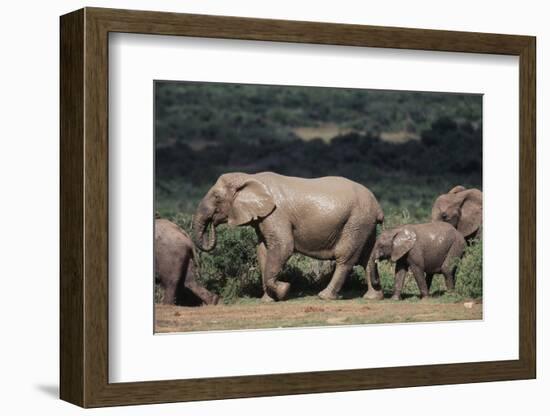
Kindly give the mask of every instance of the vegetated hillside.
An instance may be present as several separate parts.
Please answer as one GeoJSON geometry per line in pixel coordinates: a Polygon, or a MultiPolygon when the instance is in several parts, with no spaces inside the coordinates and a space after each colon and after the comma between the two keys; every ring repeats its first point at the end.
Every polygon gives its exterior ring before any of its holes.
{"type": "Polygon", "coordinates": [[[480,187],[482,174],[481,99],[480,95],[366,90],[203,83],[157,82],[155,86],[156,201],[158,210],[165,215],[193,211],[197,202],[221,173],[233,171],[249,172],[274,171],[282,174],[305,177],[333,175],[344,176],[362,183],[374,191],[386,211],[408,209],[414,219],[424,219],[434,198],[457,184],[480,187]],[[392,133],[402,138],[409,134],[417,140],[385,140],[380,137],[392,133]]]}
{"type": "Polygon", "coordinates": [[[274,140],[288,140],[311,137],[306,130],[302,136],[300,128],[320,128],[319,137],[323,136],[322,128],[326,127],[330,132],[340,128],[343,133],[353,131],[374,136],[407,132],[413,136],[430,127],[433,122],[442,117],[448,117],[459,123],[466,122],[478,124],[481,120],[481,99],[480,95],[334,88],[274,86],[211,83],[164,82],[155,82],[156,143],[160,146],[168,146],[175,143],[185,143],[196,148],[209,144],[239,141],[251,143],[274,140]]]}

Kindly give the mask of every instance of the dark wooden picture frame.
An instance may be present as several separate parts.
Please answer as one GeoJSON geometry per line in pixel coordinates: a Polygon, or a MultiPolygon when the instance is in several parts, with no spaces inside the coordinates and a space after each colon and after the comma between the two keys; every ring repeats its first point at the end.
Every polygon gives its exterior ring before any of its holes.
{"type": "Polygon", "coordinates": [[[383,27],[138,11],[85,8],[60,17],[60,54],[61,76],[60,107],[61,158],[60,335],[60,395],[63,400],[85,407],[90,407],[342,391],[536,378],[536,283],[535,266],[536,238],[535,59],[535,37],[523,36],[383,27]],[[520,197],[519,308],[519,359],[515,360],[298,373],[123,383],[109,383],[108,376],[108,62],[108,34],[115,32],[356,46],[509,55],[519,56],[520,77],[519,112],[520,197]]]}

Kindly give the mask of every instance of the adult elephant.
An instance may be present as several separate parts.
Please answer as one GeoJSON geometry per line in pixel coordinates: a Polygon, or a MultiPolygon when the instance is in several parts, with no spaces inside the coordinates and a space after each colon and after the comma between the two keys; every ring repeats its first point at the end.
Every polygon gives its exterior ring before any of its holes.
{"type": "Polygon", "coordinates": [[[456,186],[450,190],[447,194],[440,195],[435,201],[432,208],[432,221],[443,221],[451,224],[463,235],[466,240],[470,240],[481,236],[482,218],[482,192],[476,188],[468,189],[462,186],[456,186]]]}
{"type": "Polygon", "coordinates": [[[329,285],[319,293],[319,297],[326,300],[336,299],[346,277],[355,264],[368,268],[368,290],[364,297],[371,299],[383,298],[377,269],[370,257],[376,238],[376,225],[383,222],[384,215],[375,197],[366,187],[342,177],[327,177],[311,179],[285,176],[270,172],[264,172],[259,174],[230,173],[222,175],[202,199],[195,214],[193,226],[197,240],[197,246],[205,251],[212,251],[216,244],[215,226],[226,222],[233,226],[251,225],[256,231],[258,239],[257,255],[262,275],[264,294],[262,300],[268,301],[285,299],[290,287],[289,283],[277,281],[278,275],[291,255],[296,252],[321,260],[335,259],[336,267],[329,285]],[[209,236],[206,229],[211,226],[209,236]]]}

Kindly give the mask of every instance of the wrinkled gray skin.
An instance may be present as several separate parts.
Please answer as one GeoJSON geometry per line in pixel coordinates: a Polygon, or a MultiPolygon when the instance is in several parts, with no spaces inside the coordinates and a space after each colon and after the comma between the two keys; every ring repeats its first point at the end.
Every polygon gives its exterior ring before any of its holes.
{"type": "Polygon", "coordinates": [[[185,288],[189,289],[192,292],[206,304],[215,304],[220,300],[218,296],[210,292],[196,281],[195,276],[196,263],[194,246],[190,237],[179,227],[175,224],[165,219],[155,219],[155,271],[161,285],[165,289],[163,303],[166,304],[175,304],[179,292],[185,288]]]}
{"type": "Polygon", "coordinates": [[[354,265],[369,266],[367,299],[379,299],[383,298],[376,266],[370,260],[371,252],[375,242],[376,224],[383,222],[383,213],[374,195],[364,186],[341,177],[327,177],[311,179],[284,176],[269,172],[255,174],[231,173],[222,175],[201,201],[197,209],[193,226],[199,248],[206,251],[214,249],[216,243],[215,226],[227,222],[232,226],[251,225],[256,231],[258,239],[257,255],[262,275],[264,292],[263,301],[285,300],[290,287],[289,283],[277,281],[278,276],[290,256],[296,252],[321,260],[335,260],[336,267],[329,285],[319,293],[319,297],[326,300],[336,299],[346,277],[354,265]],[[209,237],[206,229],[211,226],[209,237]]]}
{"type": "Polygon", "coordinates": [[[432,221],[444,221],[454,226],[464,237],[467,241],[481,237],[482,219],[482,192],[476,188],[467,189],[462,186],[456,186],[447,193],[439,196],[434,203],[432,209],[432,221]]]}
{"type": "Polygon", "coordinates": [[[443,222],[431,222],[433,223],[404,225],[382,232],[376,242],[373,252],[374,260],[390,259],[396,263],[394,292],[392,298],[399,301],[407,270],[411,270],[418,285],[422,298],[426,298],[429,293],[434,273],[444,273],[447,290],[454,290],[456,266],[456,259],[462,257],[466,243],[462,235],[450,224],[443,222]]]}

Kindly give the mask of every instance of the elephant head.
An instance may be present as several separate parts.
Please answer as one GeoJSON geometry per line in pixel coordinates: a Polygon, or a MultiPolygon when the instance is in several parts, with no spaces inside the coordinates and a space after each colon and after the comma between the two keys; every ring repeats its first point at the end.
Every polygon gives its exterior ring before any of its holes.
{"type": "Polygon", "coordinates": [[[456,186],[450,190],[447,194],[440,195],[436,200],[432,208],[432,221],[443,221],[451,224],[466,238],[477,234],[482,224],[482,192],[477,189],[467,189],[462,186],[456,186]]]}
{"type": "Polygon", "coordinates": [[[395,262],[401,258],[411,250],[417,239],[416,232],[404,227],[399,227],[389,230],[383,231],[378,238],[373,249],[373,257],[375,261],[386,259],[390,259],[395,262]]]}
{"type": "Polygon", "coordinates": [[[275,208],[275,204],[272,194],[264,184],[251,176],[243,173],[223,174],[202,199],[196,211],[193,222],[193,229],[195,233],[197,246],[202,250],[207,251],[214,250],[216,243],[216,236],[215,227],[220,224],[227,223],[232,226],[244,225],[261,219],[271,214],[275,208]],[[206,236],[208,226],[211,226],[208,238],[206,236]]]}

